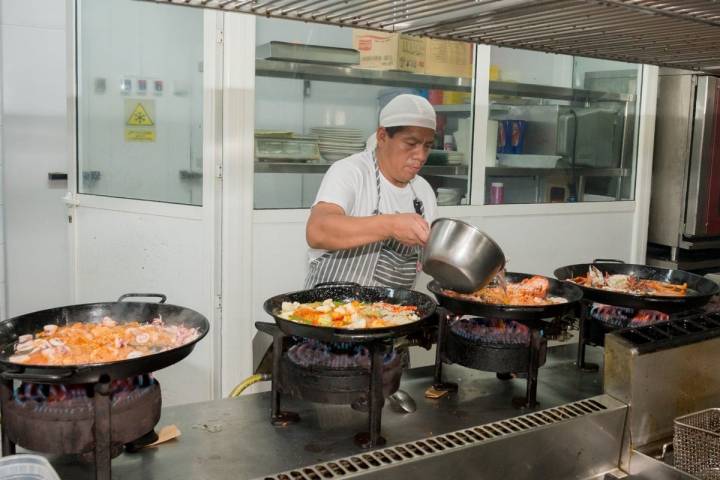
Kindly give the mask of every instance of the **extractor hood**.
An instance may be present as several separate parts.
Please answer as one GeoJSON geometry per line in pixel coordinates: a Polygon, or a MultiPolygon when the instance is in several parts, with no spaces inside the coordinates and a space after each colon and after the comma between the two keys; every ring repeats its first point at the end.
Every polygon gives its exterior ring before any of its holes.
{"type": "Polygon", "coordinates": [[[720,2],[712,0],[403,0],[141,0],[159,3],[203,8],[350,27],[364,28],[562,54],[591,57],[720,73],[720,2]]]}

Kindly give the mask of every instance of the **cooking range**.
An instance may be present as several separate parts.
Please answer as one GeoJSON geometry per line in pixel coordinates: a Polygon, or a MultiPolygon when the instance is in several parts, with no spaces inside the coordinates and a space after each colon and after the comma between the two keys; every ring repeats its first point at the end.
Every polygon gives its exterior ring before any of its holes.
{"type": "Polygon", "coordinates": [[[256,322],[257,329],[273,336],[272,356],[271,421],[274,425],[287,425],[301,420],[296,413],[283,411],[281,407],[282,395],[289,395],[299,399],[321,403],[353,405],[368,410],[368,431],[355,434],[355,442],[364,449],[385,444],[385,440],[381,435],[381,415],[385,398],[398,390],[402,371],[402,355],[395,347],[395,341],[412,335],[421,336],[424,329],[434,321],[436,305],[430,297],[416,291],[379,287],[364,287],[350,283],[321,284],[313,289],[284,294],[268,299],[264,305],[265,311],[274,317],[276,324],[256,322]],[[277,314],[284,302],[322,302],[327,299],[351,299],[363,302],[382,302],[416,306],[419,320],[408,324],[379,328],[345,329],[304,324],[285,319],[277,314]]]}
{"type": "Polygon", "coordinates": [[[593,267],[610,275],[631,275],[638,278],[657,280],[674,284],[688,284],[686,295],[681,296],[639,295],[610,290],[606,290],[579,285],[583,295],[580,311],[577,362],[579,368],[592,371],[597,370],[599,366],[585,362],[586,345],[604,346],[605,334],[624,328],[684,317],[695,313],[720,291],[720,287],[710,279],[692,273],[643,265],[628,264],[617,260],[598,259],[588,264],[578,264],[558,268],[554,273],[556,278],[565,281],[587,274],[589,268],[593,267]],[[635,317],[623,318],[623,309],[631,309],[636,311],[635,317]]]}
{"type": "MultiPolygon", "coordinates": [[[[513,404],[518,407],[532,408],[536,406],[538,370],[546,361],[547,340],[542,333],[550,322],[571,310],[582,298],[582,291],[573,285],[547,278],[549,295],[565,299],[564,303],[524,306],[486,304],[447,295],[436,281],[430,283],[427,288],[434,294],[446,313],[441,315],[438,327],[434,382],[433,388],[437,391],[457,391],[457,384],[443,381],[442,370],[443,363],[456,363],[472,369],[495,372],[503,379],[509,379],[512,374],[523,374],[527,377],[525,397],[513,399],[513,404]]],[[[507,272],[505,276],[507,283],[517,283],[536,275],[507,272]]]]}
{"type": "Polygon", "coordinates": [[[111,480],[111,459],[125,450],[134,451],[157,440],[154,428],[160,418],[161,400],[161,386],[148,374],[178,362],[190,354],[196,343],[208,333],[209,325],[207,319],[193,310],[165,303],[165,294],[125,294],[116,302],[73,305],[40,311],[12,318],[0,324],[0,345],[4,346],[0,356],[0,404],[3,456],[15,454],[16,446],[45,453],[60,454],[74,454],[94,464],[95,479],[111,480]],[[9,361],[19,337],[42,331],[46,325],[64,326],[79,323],[100,323],[107,316],[119,324],[130,322],[150,323],[159,319],[167,326],[182,326],[196,329],[197,337],[177,347],[138,357],[112,362],[75,365],[25,365],[9,361]],[[122,301],[132,297],[160,297],[160,303],[122,301]],[[21,382],[17,389],[14,382],[21,382]]]}

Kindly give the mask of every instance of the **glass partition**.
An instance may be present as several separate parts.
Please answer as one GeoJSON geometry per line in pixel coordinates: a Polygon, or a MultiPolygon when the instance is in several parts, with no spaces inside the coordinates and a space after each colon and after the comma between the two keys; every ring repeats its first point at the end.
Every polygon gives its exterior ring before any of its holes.
{"type": "Polygon", "coordinates": [[[412,93],[424,96],[434,105],[437,113],[438,133],[426,165],[420,173],[434,188],[441,206],[468,203],[472,145],[472,86],[474,49],[471,45],[329,26],[307,24],[298,22],[258,18],[256,34],[256,108],[254,203],[257,209],[286,208],[310,208],[324,174],[333,162],[365,149],[365,141],[376,129],[380,109],[395,96],[402,93],[412,93]]]}
{"type": "Polygon", "coordinates": [[[491,47],[488,132],[485,148],[485,204],[632,200],[634,195],[634,179],[637,121],[635,113],[639,105],[640,67],[632,64],[491,47]]]}
{"type": "Polygon", "coordinates": [[[130,0],[77,0],[77,57],[78,187],[80,193],[195,205],[202,204],[203,28],[203,11],[198,9],[169,8],[158,5],[130,0]]]}

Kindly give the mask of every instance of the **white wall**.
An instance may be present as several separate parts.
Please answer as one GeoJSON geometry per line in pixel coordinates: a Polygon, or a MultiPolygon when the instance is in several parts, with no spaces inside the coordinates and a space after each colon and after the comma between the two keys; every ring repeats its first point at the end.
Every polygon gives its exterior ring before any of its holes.
{"type": "Polygon", "coordinates": [[[70,302],[67,224],[67,210],[61,199],[67,187],[64,182],[48,182],[48,172],[67,172],[66,81],[65,2],[56,0],[3,0],[0,4],[2,21],[3,110],[2,115],[3,150],[6,270],[7,278],[7,309],[10,316],[70,302]]]}

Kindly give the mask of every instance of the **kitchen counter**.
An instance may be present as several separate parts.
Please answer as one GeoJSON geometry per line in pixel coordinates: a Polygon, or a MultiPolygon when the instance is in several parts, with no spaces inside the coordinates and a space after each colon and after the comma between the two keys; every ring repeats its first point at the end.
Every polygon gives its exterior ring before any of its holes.
{"type": "MultiPolygon", "coordinates": [[[[124,454],[112,461],[113,479],[251,479],[310,464],[361,452],[352,442],[353,434],[366,428],[367,414],[354,411],[348,406],[331,406],[291,400],[284,400],[283,409],[299,412],[302,421],[287,427],[274,427],[269,423],[270,393],[266,392],[228,399],[170,407],[163,410],[159,426],[176,424],[183,434],[180,438],[154,448],[147,448],[136,454],[124,454]]],[[[444,367],[445,379],[458,382],[459,392],[438,400],[425,399],[423,393],[432,382],[432,367],[425,367],[411,370],[403,375],[402,388],[412,395],[418,404],[417,412],[410,414],[395,413],[386,405],[383,411],[383,432],[388,446],[515,416],[532,411],[514,409],[511,404],[512,397],[525,395],[525,379],[499,381],[493,373],[479,372],[453,365],[444,367]]],[[[539,410],[593,396],[602,393],[602,373],[581,373],[574,365],[576,345],[565,345],[549,349],[547,364],[540,369],[538,390],[539,410]]],[[[54,457],[51,461],[63,479],[92,479],[91,468],[69,457],[54,457]]],[[[588,348],[588,361],[602,363],[602,348],[588,348]]]]}

